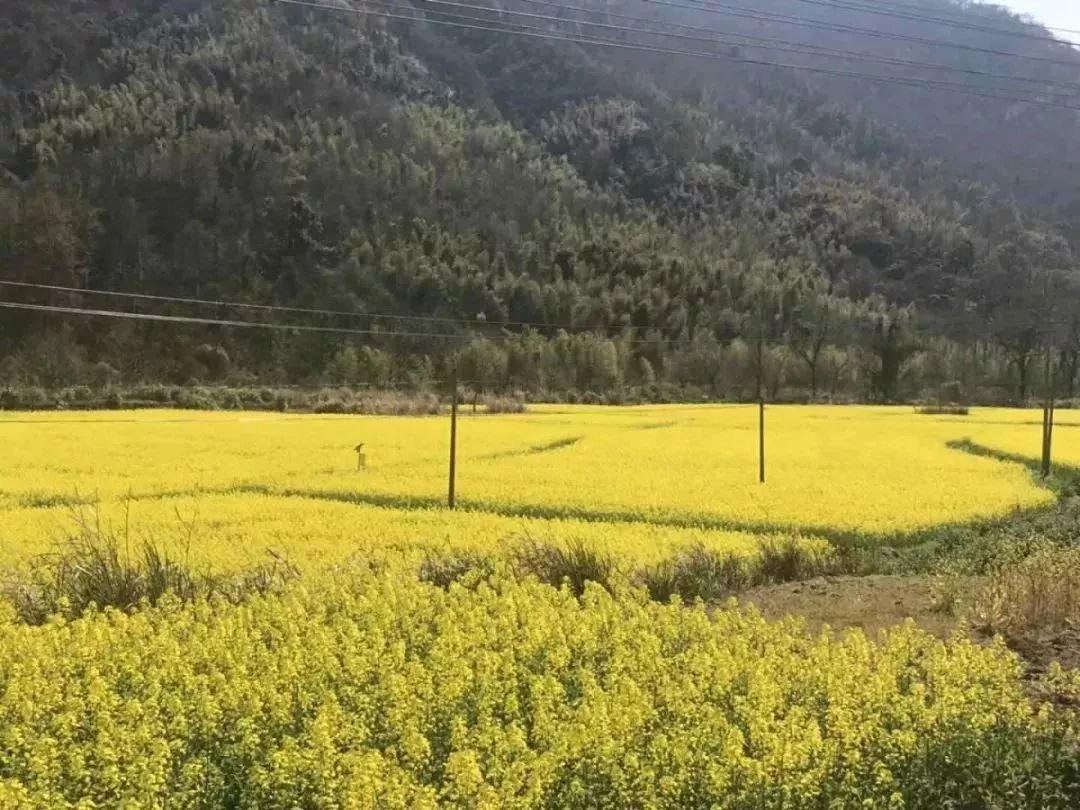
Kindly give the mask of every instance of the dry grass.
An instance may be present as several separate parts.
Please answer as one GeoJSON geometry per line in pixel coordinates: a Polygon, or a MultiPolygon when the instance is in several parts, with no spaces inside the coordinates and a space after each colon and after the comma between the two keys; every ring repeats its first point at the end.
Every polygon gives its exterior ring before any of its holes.
{"type": "Polygon", "coordinates": [[[1056,550],[1040,552],[1019,563],[1005,567],[990,576],[985,586],[975,597],[970,616],[973,627],[978,631],[1015,638],[1027,635],[1065,632],[1080,627],[1080,550],[1056,550]]]}

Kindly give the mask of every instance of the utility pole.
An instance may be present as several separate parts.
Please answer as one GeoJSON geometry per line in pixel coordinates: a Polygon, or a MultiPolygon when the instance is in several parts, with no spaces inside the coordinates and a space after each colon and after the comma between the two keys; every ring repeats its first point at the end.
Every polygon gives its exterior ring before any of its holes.
{"type": "Polygon", "coordinates": [[[457,422],[459,402],[458,395],[458,378],[456,360],[453,367],[451,383],[452,387],[451,427],[450,442],[448,497],[448,505],[451,510],[456,509],[456,460],[457,438],[457,422]]]}
{"type": "Polygon", "coordinates": [[[757,394],[759,410],[759,448],[759,483],[765,484],[766,479],[765,454],[765,401],[763,371],[764,347],[764,328],[763,321],[759,317],[759,326],[757,346],[757,394]]]}
{"type": "Polygon", "coordinates": [[[1048,340],[1045,351],[1044,378],[1045,391],[1044,396],[1043,419],[1041,475],[1044,479],[1050,476],[1052,469],[1052,442],[1054,422],[1055,402],[1055,381],[1051,345],[1048,340]]]}

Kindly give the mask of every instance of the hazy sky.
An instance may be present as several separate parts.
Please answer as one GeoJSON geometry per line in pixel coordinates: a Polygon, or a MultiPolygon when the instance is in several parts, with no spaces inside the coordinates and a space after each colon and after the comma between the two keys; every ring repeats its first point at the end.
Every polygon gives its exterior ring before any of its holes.
{"type": "MultiPolygon", "coordinates": [[[[1080,0],[999,0],[1019,12],[1029,14],[1047,25],[1080,30],[1080,0]]],[[[1069,38],[1080,42],[1080,34],[1072,34],[1058,33],[1059,38],[1069,38]]]]}

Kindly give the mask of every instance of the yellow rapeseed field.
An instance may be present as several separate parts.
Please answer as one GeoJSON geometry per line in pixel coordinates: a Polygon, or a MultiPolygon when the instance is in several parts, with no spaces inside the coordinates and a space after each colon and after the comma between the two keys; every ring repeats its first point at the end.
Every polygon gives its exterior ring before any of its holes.
{"type": "MultiPolygon", "coordinates": [[[[1076,807],[1080,801],[1077,728],[1067,715],[1032,701],[1017,659],[1002,646],[940,641],[906,625],[871,641],[863,633],[811,635],[796,621],[769,624],[751,610],[658,603],[626,577],[576,593],[496,565],[482,578],[441,585],[416,576],[422,556],[445,549],[496,552],[524,539],[602,549],[629,571],[691,545],[752,556],[766,537],[791,536],[816,547],[835,531],[890,536],[1049,502],[1023,466],[949,447],[961,439],[1030,457],[1040,434],[1029,413],[983,410],[970,417],[936,418],[900,408],[769,408],[769,482],[757,484],[755,410],[733,407],[538,408],[522,416],[462,416],[458,512],[445,510],[448,419],[158,412],[0,415],[0,585],[0,808],[587,808],[782,808],[1076,807]],[[70,618],[62,611],[30,620],[20,607],[40,562],[82,520],[133,545],[146,536],[198,568],[249,570],[271,551],[295,563],[302,575],[281,587],[240,595],[191,593],[70,618]],[[358,471],[353,446],[366,442],[368,467],[358,471]]],[[[1080,679],[1055,673],[1078,696],[1080,679]]]]}
{"type": "MultiPolygon", "coordinates": [[[[974,443],[986,448],[1013,456],[1019,456],[1035,461],[1040,457],[1042,414],[1040,410],[990,409],[980,409],[952,423],[963,427],[960,431],[974,443]]],[[[1080,413],[1069,410],[1058,410],[1055,415],[1055,425],[1053,437],[1053,457],[1056,463],[1080,468],[1080,413]]],[[[955,417],[940,417],[944,419],[958,419],[955,417]]]]}
{"type": "Polygon", "coordinates": [[[134,412],[0,416],[0,437],[7,461],[0,470],[0,555],[7,558],[46,547],[70,519],[71,503],[97,501],[108,520],[119,521],[128,497],[137,522],[177,534],[185,521],[204,522],[215,536],[231,538],[229,554],[270,546],[294,547],[298,555],[334,555],[371,544],[394,546],[412,541],[491,544],[517,534],[607,541],[639,558],[683,540],[738,547],[752,534],[778,531],[811,535],[832,530],[889,536],[1048,503],[1052,494],[1036,485],[1024,467],[951,449],[948,442],[965,438],[1029,453],[1039,440],[1032,412],[985,410],[970,418],[921,416],[907,408],[771,407],[768,412],[768,483],[757,483],[756,410],[750,406],[613,408],[542,406],[525,415],[462,416],[459,434],[458,495],[466,515],[441,512],[447,486],[448,420],[444,417],[412,418],[134,412]],[[368,468],[358,471],[353,447],[365,442],[368,468]]]}
{"type": "MultiPolygon", "coordinates": [[[[105,534],[139,542],[145,538],[164,543],[173,553],[182,552],[192,563],[220,569],[242,569],[266,561],[270,552],[283,556],[304,570],[320,569],[345,562],[353,557],[396,556],[411,559],[418,554],[456,549],[482,552],[514,547],[518,540],[557,544],[579,542],[615,556],[629,566],[657,561],[689,543],[721,551],[750,554],[758,547],[758,539],[751,533],[633,522],[532,518],[430,508],[406,510],[329,501],[250,494],[206,494],[75,507],[20,508],[0,511],[0,568],[21,569],[35,561],[31,550],[46,554],[62,546],[64,538],[85,522],[101,527],[105,534]],[[3,538],[19,537],[19,543],[6,542],[3,538]]],[[[806,537],[807,546],[825,546],[827,541],[806,537]]]]}
{"type": "Polygon", "coordinates": [[[787,808],[1074,807],[1080,790],[1073,780],[1075,736],[1050,712],[1033,707],[1022,686],[1019,666],[1002,647],[985,649],[961,640],[947,645],[907,627],[874,644],[858,633],[842,640],[807,636],[795,624],[770,624],[751,614],[661,605],[591,587],[580,602],[571,593],[528,582],[442,590],[406,577],[360,572],[241,603],[166,604],[128,616],[114,613],[32,629],[0,620],[0,807],[251,808],[658,808],[787,808]]]}

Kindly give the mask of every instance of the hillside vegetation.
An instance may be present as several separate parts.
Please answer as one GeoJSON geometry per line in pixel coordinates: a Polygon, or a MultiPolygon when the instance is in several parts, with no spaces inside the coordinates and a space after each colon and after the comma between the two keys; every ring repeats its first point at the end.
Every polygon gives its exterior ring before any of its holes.
{"type": "MultiPolygon", "coordinates": [[[[6,310],[0,324],[0,380],[22,385],[225,382],[421,385],[446,378],[448,358],[465,344],[461,375],[481,388],[600,392],[669,382],[732,397],[752,393],[759,366],[752,343],[767,339],[762,365],[770,396],[1025,400],[1040,383],[1042,346],[1052,339],[1061,391],[1071,396],[1080,368],[1080,314],[1076,306],[1080,204],[1077,111],[1008,99],[1014,96],[1080,107],[1080,52],[1043,39],[1006,37],[985,28],[1035,32],[1007,14],[927,0],[913,7],[966,20],[974,31],[824,3],[772,0],[754,8],[819,21],[826,29],[718,15],[714,4],[589,3],[613,26],[629,15],[686,26],[700,37],[717,30],[962,68],[967,74],[935,73],[898,64],[869,66],[743,45],[712,50],[728,60],[614,49],[283,5],[266,0],[47,0],[0,10],[0,280],[366,313],[358,317],[104,298],[15,287],[0,287],[0,301],[352,328],[353,335],[146,322],[6,310]],[[982,97],[750,64],[746,60],[970,83],[987,91],[982,97]],[[899,36],[871,39],[843,26],[899,36]],[[933,37],[970,50],[921,44],[933,37]]],[[[547,16],[557,12],[521,2],[507,7],[547,16]]]]}

